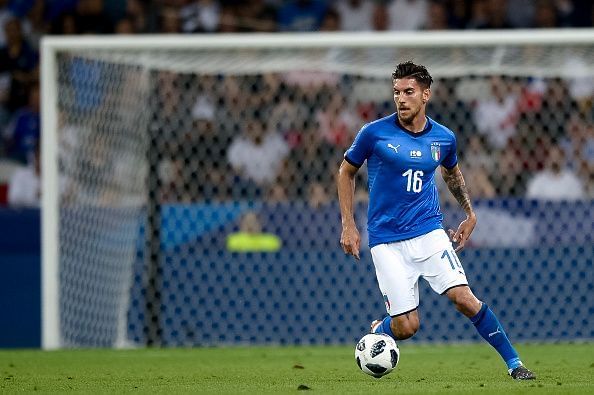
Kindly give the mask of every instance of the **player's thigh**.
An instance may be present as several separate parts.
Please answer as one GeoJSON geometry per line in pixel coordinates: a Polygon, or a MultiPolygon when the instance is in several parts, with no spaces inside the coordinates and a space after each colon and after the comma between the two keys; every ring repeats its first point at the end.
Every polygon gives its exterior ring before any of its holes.
{"type": "Polygon", "coordinates": [[[442,249],[425,260],[423,264],[423,271],[422,276],[436,293],[443,294],[449,289],[463,285],[468,285],[468,281],[466,277],[464,269],[460,260],[449,242],[442,244],[442,249]]]}
{"type": "Polygon", "coordinates": [[[418,279],[419,275],[407,261],[400,250],[393,243],[374,246],[371,251],[379,287],[382,293],[388,314],[393,316],[405,313],[413,310],[417,308],[419,300],[418,293],[418,279]]]}

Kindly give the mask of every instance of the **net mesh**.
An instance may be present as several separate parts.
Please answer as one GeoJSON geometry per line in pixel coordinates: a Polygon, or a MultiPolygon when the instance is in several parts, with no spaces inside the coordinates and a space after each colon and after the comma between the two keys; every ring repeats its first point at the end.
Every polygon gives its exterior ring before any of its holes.
{"type": "MultiPolygon", "coordinates": [[[[369,322],[385,313],[368,251],[364,248],[360,264],[345,257],[339,247],[340,221],[333,178],[344,153],[362,124],[393,112],[391,72],[397,60],[412,60],[427,65],[436,81],[427,114],[457,132],[460,162],[480,219],[470,245],[461,257],[475,294],[498,310],[513,339],[594,338],[592,290],[594,166],[594,131],[592,98],[594,94],[594,52],[591,45],[508,46],[400,48],[274,48],[111,50],[96,49],[60,51],[58,57],[60,274],[60,337],[64,346],[118,346],[133,343],[188,345],[231,343],[266,343],[299,344],[351,342],[365,332],[369,322]]],[[[421,287],[422,328],[414,341],[478,339],[469,324],[427,287],[421,287]]],[[[366,244],[366,178],[364,169],[357,174],[356,218],[366,244]]],[[[454,228],[463,214],[440,182],[445,225],[454,228]]]]}
{"type": "Polygon", "coordinates": [[[64,346],[90,345],[97,346],[109,346],[123,343],[127,337],[126,318],[132,278],[132,265],[137,251],[138,225],[146,200],[147,117],[143,113],[147,103],[143,72],[138,67],[109,64],[66,54],[58,59],[59,108],[60,234],[60,329],[64,346]]]}

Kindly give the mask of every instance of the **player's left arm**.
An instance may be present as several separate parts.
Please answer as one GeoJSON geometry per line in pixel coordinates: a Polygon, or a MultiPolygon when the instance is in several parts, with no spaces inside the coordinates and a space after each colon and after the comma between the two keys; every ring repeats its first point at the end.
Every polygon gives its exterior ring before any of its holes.
{"type": "Polygon", "coordinates": [[[467,189],[465,184],[464,177],[457,163],[455,166],[449,169],[443,166],[441,168],[441,173],[443,178],[447,185],[449,190],[456,199],[465,212],[467,218],[460,223],[456,232],[451,229],[449,231],[450,236],[454,242],[458,243],[456,251],[463,249],[465,244],[473,230],[476,224],[476,215],[472,207],[472,203],[467,189]]]}

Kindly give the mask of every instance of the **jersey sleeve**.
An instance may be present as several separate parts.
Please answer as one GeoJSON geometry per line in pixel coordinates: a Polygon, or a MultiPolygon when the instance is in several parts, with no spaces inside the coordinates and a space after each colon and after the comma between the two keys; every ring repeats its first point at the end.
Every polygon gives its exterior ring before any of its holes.
{"type": "Polygon", "coordinates": [[[344,157],[346,161],[357,168],[362,166],[366,159],[368,159],[372,152],[374,143],[372,134],[366,124],[359,132],[355,138],[351,146],[345,153],[344,157]]]}
{"type": "Polygon", "coordinates": [[[448,169],[450,169],[456,166],[458,162],[457,153],[457,141],[455,135],[452,134],[451,140],[451,144],[449,145],[447,154],[444,157],[441,163],[441,165],[448,169]]]}

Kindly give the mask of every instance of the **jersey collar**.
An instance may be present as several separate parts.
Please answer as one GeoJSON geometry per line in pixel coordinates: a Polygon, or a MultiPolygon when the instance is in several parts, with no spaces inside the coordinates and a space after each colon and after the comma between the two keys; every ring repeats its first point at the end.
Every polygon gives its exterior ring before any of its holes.
{"type": "Polygon", "coordinates": [[[409,130],[404,127],[400,122],[398,118],[397,114],[395,114],[395,122],[396,124],[400,129],[408,134],[413,137],[420,137],[426,134],[431,130],[433,125],[430,118],[426,116],[426,124],[424,129],[420,132],[416,133],[409,130]]]}

